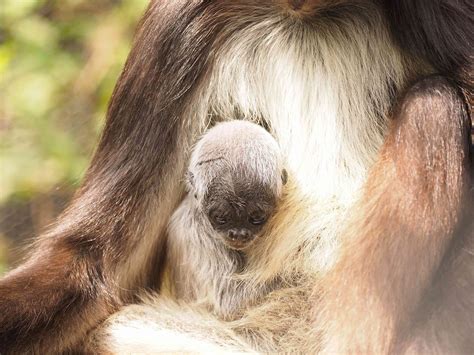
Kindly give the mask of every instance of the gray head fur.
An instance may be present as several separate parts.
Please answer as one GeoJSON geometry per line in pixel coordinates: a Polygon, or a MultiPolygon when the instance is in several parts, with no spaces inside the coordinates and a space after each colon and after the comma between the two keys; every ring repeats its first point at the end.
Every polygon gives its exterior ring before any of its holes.
{"type": "Polygon", "coordinates": [[[197,144],[192,154],[188,172],[188,190],[195,199],[194,205],[207,219],[207,226],[212,228],[221,235],[232,248],[239,249],[246,247],[260,231],[272,213],[282,193],[282,187],[286,181],[286,172],[283,167],[283,157],[277,142],[265,129],[251,122],[234,120],[218,124],[207,132],[197,144]]]}

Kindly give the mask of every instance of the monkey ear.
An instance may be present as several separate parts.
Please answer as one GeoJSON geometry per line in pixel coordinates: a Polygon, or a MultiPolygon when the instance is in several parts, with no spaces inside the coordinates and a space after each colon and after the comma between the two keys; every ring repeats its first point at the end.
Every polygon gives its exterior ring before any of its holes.
{"type": "Polygon", "coordinates": [[[283,169],[281,175],[281,177],[283,185],[287,185],[286,184],[288,180],[288,174],[286,170],[287,169],[283,169]]]}
{"type": "Polygon", "coordinates": [[[191,171],[187,171],[185,175],[185,179],[187,187],[188,192],[194,192],[194,197],[197,199],[198,196],[196,191],[195,190],[195,180],[194,175],[191,171]]]}
{"type": "Polygon", "coordinates": [[[185,179],[187,184],[191,187],[193,188],[195,187],[194,180],[194,175],[191,171],[187,171],[185,175],[185,179]]]}

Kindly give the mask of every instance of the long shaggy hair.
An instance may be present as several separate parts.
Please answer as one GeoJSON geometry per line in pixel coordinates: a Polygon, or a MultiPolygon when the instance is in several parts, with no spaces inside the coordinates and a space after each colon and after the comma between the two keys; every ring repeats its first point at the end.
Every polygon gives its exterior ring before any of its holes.
{"type": "Polygon", "coordinates": [[[91,349],[108,351],[151,350],[210,350],[319,351],[373,353],[410,350],[465,351],[472,346],[473,280],[464,276],[472,274],[472,208],[463,207],[472,197],[471,162],[467,148],[468,114],[472,108],[473,78],[474,9],[470,0],[252,0],[166,1],[152,0],[137,31],[133,47],[109,105],[105,128],[86,177],[73,202],[52,228],[36,242],[31,258],[0,281],[0,353],[68,351],[91,334],[91,349]],[[258,285],[279,276],[286,286],[269,294],[264,301],[233,322],[224,322],[196,305],[178,305],[168,295],[163,277],[166,263],[166,226],[184,194],[183,178],[193,144],[208,127],[229,119],[247,119],[261,124],[274,135],[285,153],[290,177],[287,193],[265,237],[267,242],[256,248],[243,277],[258,285]],[[447,77],[421,80],[433,72],[447,77]],[[162,293],[143,297],[146,290],[162,293]],[[135,340],[125,334],[141,334],[135,340]]]}
{"type": "MultiPolygon", "coordinates": [[[[310,18],[294,16],[275,4],[242,1],[237,4],[213,4],[204,8],[187,27],[198,42],[207,43],[209,39],[200,37],[201,31],[224,24],[209,47],[210,58],[201,85],[196,89],[191,121],[201,123],[198,133],[218,121],[232,119],[246,119],[265,125],[281,145],[290,174],[290,181],[283,201],[264,236],[266,242],[258,243],[248,257],[246,272],[239,276],[249,285],[247,298],[252,299],[252,288],[257,295],[263,287],[277,278],[285,286],[270,294],[260,306],[249,309],[241,319],[228,324],[218,322],[213,330],[231,337],[232,341],[216,340],[216,344],[231,352],[234,344],[245,344],[245,350],[283,351],[296,350],[314,336],[310,318],[311,291],[319,277],[333,265],[337,257],[340,228],[366,177],[367,171],[374,162],[388,127],[393,100],[414,77],[430,72],[425,62],[423,66],[396,46],[381,8],[368,2],[354,1],[330,4],[310,18]]],[[[182,327],[188,329],[185,337],[207,333],[202,329],[192,329],[192,317],[176,314],[183,312],[178,305],[160,297],[146,301],[140,317],[128,309],[108,321],[103,333],[98,338],[113,348],[123,350],[120,345],[124,329],[147,327],[152,323],[154,328],[174,332],[182,327]],[[163,317],[182,319],[183,325],[179,320],[163,324],[163,317]],[[133,325],[127,325],[128,315],[133,319],[133,325]]],[[[143,343],[151,345],[156,340],[155,349],[162,349],[161,338],[155,334],[143,343]]],[[[191,350],[182,339],[177,347],[164,350],[191,350]]],[[[215,264],[219,259],[209,247],[208,261],[215,264]]],[[[183,11],[197,11],[196,5],[183,6],[183,11]]],[[[318,349],[315,343],[306,345],[307,349],[318,349]]],[[[187,38],[185,31],[179,38],[187,38]]],[[[191,309],[201,307],[197,303],[191,309]]]]}

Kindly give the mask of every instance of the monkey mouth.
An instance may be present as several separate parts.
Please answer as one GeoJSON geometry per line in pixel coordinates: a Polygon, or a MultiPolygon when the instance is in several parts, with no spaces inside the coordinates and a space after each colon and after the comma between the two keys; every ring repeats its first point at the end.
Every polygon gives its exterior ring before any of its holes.
{"type": "Polygon", "coordinates": [[[256,234],[253,234],[245,238],[241,237],[237,237],[225,236],[224,239],[225,244],[230,248],[236,250],[243,250],[247,248],[251,245],[252,245],[256,238],[256,234]]]}

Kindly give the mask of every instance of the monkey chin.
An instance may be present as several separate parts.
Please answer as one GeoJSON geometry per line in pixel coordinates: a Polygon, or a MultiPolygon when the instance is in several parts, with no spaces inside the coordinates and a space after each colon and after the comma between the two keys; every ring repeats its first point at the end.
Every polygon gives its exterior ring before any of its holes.
{"type": "Polygon", "coordinates": [[[229,248],[233,250],[239,251],[243,251],[247,250],[250,246],[254,244],[255,240],[257,239],[257,235],[256,234],[252,234],[252,235],[245,239],[234,239],[226,235],[222,237],[224,244],[229,248]]]}

